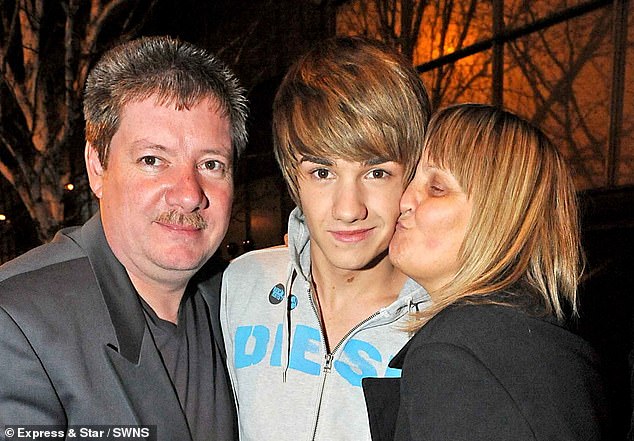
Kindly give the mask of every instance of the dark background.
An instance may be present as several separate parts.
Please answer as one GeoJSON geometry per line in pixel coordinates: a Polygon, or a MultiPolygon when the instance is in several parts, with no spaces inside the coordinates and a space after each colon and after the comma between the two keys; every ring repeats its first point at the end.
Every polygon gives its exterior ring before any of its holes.
{"type": "MultiPolygon", "coordinates": [[[[294,206],[287,194],[271,149],[270,118],[271,103],[277,87],[288,65],[315,42],[335,34],[334,17],[337,1],[303,0],[162,0],[156,2],[140,31],[141,35],[168,34],[200,45],[215,53],[232,67],[248,91],[251,110],[249,125],[250,141],[244,158],[240,164],[236,181],[248,192],[248,184],[271,175],[276,183],[272,191],[280,196],[280,218],[284,220],[294,206]]],[[[581,288],[581,317],[576,324],[578,332],[594,344],[603,359],[612,399],[616,410],[615,428],[621,435],[627,431],[631,411],[628,358],[634,338],[632,323],[634,304],[632,289],[634,285],[634,187],[581,191],[583,243],[587,259],[586,271],[581,288]]],[[[10,197],[8,184],[0,176],[0,207],[15,213],[10,226],[0,226],[0,234],[12,234],[11,246],[0,257],[6,260],[39,244],[32,221],[16,198],[10,197]]],[[[71,211],[78,195],[69,193],[67,204],[71,211]]],[[[77,170],[83,170],[83,156],[78,154],[77,170]]],[[[280,221],[280,235],[285,228],[285,222],[280,221]]],[[[69,215],[69,224],[79,223],[69,215]]],[[[78,144],[78,153],[84,144],[78,144]]]]}

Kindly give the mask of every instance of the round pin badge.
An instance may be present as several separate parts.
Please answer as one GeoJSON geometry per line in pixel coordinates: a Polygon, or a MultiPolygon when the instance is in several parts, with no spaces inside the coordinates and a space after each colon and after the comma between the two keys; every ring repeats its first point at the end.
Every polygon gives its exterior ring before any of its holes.
{"type": "Polygon", "coordinates": [[[298,300],[296,296],[291,294],[290,297],[290,309],[292,310],[296,308],[298,303],[298,300]]]}
{"type": "Polygon", "coordinates": [[[279,304],[283,299],[285,295],[284,285],[280,283],[280,284],[275,285],[271,290],[269,294],[269,302],[272,304],[279,304]]]}

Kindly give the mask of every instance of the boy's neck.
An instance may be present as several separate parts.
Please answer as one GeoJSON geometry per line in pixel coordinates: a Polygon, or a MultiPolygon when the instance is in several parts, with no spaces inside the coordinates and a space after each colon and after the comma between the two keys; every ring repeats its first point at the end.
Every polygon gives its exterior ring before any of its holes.
{"type": "Polygon", "coordinates": [[[348,270],[328,268],[323,268],[313,262],[311,269],[313,283],[319,294],[320,303],[335,307],[347,304],[356,304],[360,301],[371,301],[375,299],[390,297],[392,301],[396,299],[407,277],[392,265],[386,256],[374,266],[358,270],[348,270]]]}
{"type": "Polygon", "coordinates": [[[319,311],[329,350],[333,349],[349,331],[361,322],[384,307],[388,306],[396,300],[407,278],[404,274],[394,267],[386,256],[371,267],[358,270],[348,270],[336,269],[329,266],[323,267],[317,262],[312,262],[313,295],[319,311]]]}

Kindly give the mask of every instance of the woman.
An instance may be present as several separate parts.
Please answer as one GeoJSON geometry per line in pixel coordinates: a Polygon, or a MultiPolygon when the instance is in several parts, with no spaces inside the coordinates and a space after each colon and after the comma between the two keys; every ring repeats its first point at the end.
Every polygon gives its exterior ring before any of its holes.
{"type": "MultiPolygon", "coordinates": [[[[390,257],[396,266],[427,289],[433,301],[432,307],[416,314],[409,330],[418,332],[390,365],[403,368],[394,440],[605,440],[606,412],[597,359],[587,343],[564,328],[565,318],[577,314],[576,288],[580,273],[580,254],[576,199],[572,179],[558,151],[539,130],[512,114],[487,105],[465,104],[445,108],[432,118],[421,159],[414,178],[401,199],[401,215],[390,248],[390,257]]],[[[364,383],[371,420],[395,405],[386,399],[394,382],[370,381],[364,383]],[[384,407],[373,399],[378,395],[384,407]]],[[[385,420],[372,428],[376,437],[391,424],[385,420]]]]}

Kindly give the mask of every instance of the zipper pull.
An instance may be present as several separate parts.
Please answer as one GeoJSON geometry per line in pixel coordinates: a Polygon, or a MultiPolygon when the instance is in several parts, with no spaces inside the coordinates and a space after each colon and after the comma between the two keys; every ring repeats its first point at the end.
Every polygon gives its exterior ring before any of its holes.
{"type": "Polygon", "coordinates": [[[324,372],[326,373],[330,373],[332,364],[333,356],[331,353],[327,353],[329,354],[326,354],[325,359],[324,372]]]}

